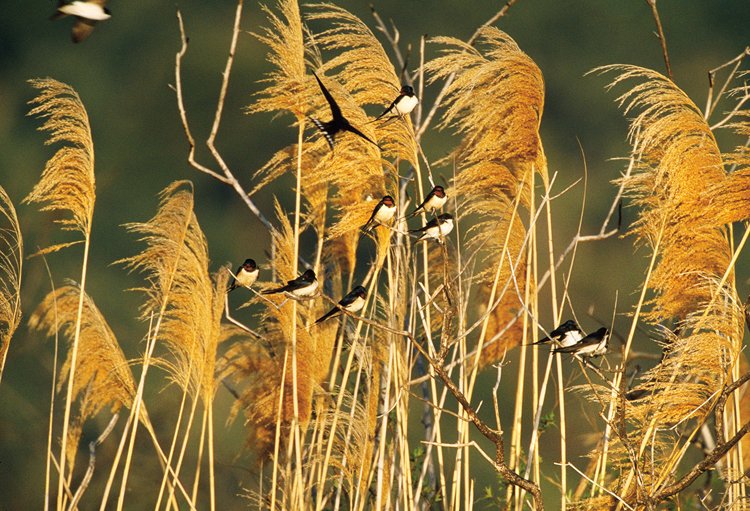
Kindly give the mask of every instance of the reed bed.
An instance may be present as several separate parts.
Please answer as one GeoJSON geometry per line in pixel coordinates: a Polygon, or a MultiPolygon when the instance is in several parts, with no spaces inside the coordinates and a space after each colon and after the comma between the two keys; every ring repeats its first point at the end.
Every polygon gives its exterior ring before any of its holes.
{"type": "MultiPolygon", "coordinates": [[[[245,8],[240,0],[208,145],[213,161],[201,164],[183,95],[182,68],[189,41],[178,12],[182,46],[176,56],[175,91],[192,167],[233,190],[271,237],[267,258],[254,246],[262,272],[258,281],[227,293],[242,270],[211,262],[208,241],[195,213],[195,189],[190,181],[175,181],[160,193],[156,214],[124,226],[138,246],[117,265],[140,276],[142,339],[118,339],[86,286],[95,270],[88,263],[96,197],[93,135],[84,103],[72,87],[52,79],[30,81],[39,92],[30,109],[57,148],[27,201],[56,214],[56,221],[76,238],[39,251],[41,257],[83,243],[81,273],[30,308],[28,327],[58,340],[64,362],[55,370],[47,440],[46,509],[127,509],[135,494],[158,509],[362,510],[367,509],[653,509],[670,508],[746,509],[750,367],[742,350],[747,312],[735,274],[750,232],[747,86],[741,84],[748,52],[714,70],[726,79],[702,111],[674,81],[654,70],[616,64],[593,71],[607,76],[630,123],[628,163],[611,187],[612,206],[598,234],[575,234],[566,247],[555,246],[553,221],[562,215],[579,215],[582,206],[556,200],[568,193],[549,164],[540,133],[545,103],[544,72],[509,35],[493,25],[515,2],[511,1],[467,41],[443,36],[420,40],[417,65],[406,62],[396,26],[385,24],[376,12],[370,25],[338,5],[323,3],[300,7],[296,0],[279,0],[262,7],[266,23],[250,29],[272,67],[244,112],[271,113],[289,125],[288,146],[272,147],[245,187],[215,146],[245,8]],[[600,320],[573,306],[568,295],[578,246],[621,235],[649,258],[647,270],[637,285],[638,298],[632,309],[606,311],[600,320]],[[614,331],[604,364],[535,346],[568,318],[614,331]],[[403,84],[413,86],[422,101],[412,113],[374,118],[397,97],[403,84]],[[586,409],[591,447],[583,460],[569,456],[583,421],[571,418],[571,401],[586,409]],[[243,431],[234,461],[216,459],[226,422],[243,431]],[[110,417],[110,425],[89,444],[89,466],[83,466],[82,431],[94,417],[110,417]],[[435,129],[451,133],[454,146],[437,156],[425,154],[422,143],[435,129]],[[221,463],[249,467],[234,498],[228,498],[221,463]],[[453,231],[426,240],[413,230],[440,219],[439,213],[451,213],[453,231]],[[271,212],[256,207],[257,194],[281,187],[290,182],[293,199],[279,195],[271,212]],[[398,212],[391,218],[362,231],[384,196],[391,196],[398,212]],[[612,225],[622,199],[638,217],[626,230],[612,225]],[[339,116],[355,127],[324,136],[315,126],[339,116]],[[417,208],[439,184],[448,200],[439,209],[417,208]],[[313,270],[318,287],[312,295],[297,296],[304,270],[313,270]],[[740,146],[722,150],[715,133],[731,130],[740,146]],[[360,284],[365,290],[362,308],[349,308],[348,293],[360,284]],[[128,361],[120,344],[140,342],[140,357],[128,361]],[[159,475],[151,481],[132,480],[146,464],[159,475]],[[149,390],[155,387],[177,397],[160,404],[149,390]],[[215,406],[219,392],[232,396],[230,410],[215,406]],[[339,314],[320,320],[333,307],[339,314]]],[[[0,278],[0,376],[21,315],[22,237],[12,200],[0,188],[0,278]]]]}

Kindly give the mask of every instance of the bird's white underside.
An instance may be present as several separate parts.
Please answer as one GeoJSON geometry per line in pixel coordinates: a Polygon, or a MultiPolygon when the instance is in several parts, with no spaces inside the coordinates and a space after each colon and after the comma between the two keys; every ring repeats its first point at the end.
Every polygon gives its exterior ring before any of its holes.
{"type": "Polygon", "coordinates": [[[288,294],[292,297],[308,297],[313,296],[316,292],[318,288],[318,284],[317,279],[310,284],[304,287],[296,289],[288,294]]]}
{"type": "Polygon", "coordinates": [[[242,268],[236,275],[235,279],[237,284],[241,286],[247,287],[252,286],[256,282],[259,272],[257,269],[249,272],[242,268]]]}
{"type": "Polygon", "coordinates": [[[400,115],[405,115],[411,113],[416,106],[419,102],[417,96],[404,96],[401,100],[394,105],[396,112],[400,115]]]}
{"type": "Polygon", "coordinates": [[[383,205],[379,209],[375,216],[375,220],[380,223],[385,223],[390,221],[394,217],[396,210],[396,206],[390,207],[383,205]]]}
{"type": "Polygon", "coordinates": [[[565,333],[563,337],[560,341],[561,347],[566,347],[574,345],[583,339],[583,336],[581,332],[577,330],[573,330],[565,333]]]}
{"type": "Polygon", "coordinates": [[[104,9],[101,5],[91,2],[75,1],[71,3],[58,7],[58,12],[68,15],[83,18],[94,21],[101,21],[109,19],[111,15],[106,13],[104,9]]]}
{"type": "Polygon", "coordinates": [[[358,296],[352,303],[344,307],[343,308],[347,310],[349,312],[357,312],[361,310],[364,306],[365,304],[365,299],[362,297],[358,296]]]}
{"type": "Polygon", "coordinates": [[[447,219],[437,226],[430,227],[424,231],[422,238],[438,238],[441,234],[444,236],[450,233],[454,229],[454,224],[452,219],[447,219]]]}

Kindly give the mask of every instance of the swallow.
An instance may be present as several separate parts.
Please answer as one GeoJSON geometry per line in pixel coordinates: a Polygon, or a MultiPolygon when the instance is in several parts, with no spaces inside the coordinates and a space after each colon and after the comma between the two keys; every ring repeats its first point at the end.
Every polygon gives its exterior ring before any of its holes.
{"type": "Polygon", "coordinates": [[[246,259],[242,265],[236,271],[227,292],[230,292],[239,287],[250,287],[255,283],[259,274],[259,270],[254,259],[246,259]]]}
{"type": "Polygon", "coordinates": [[[311,120],[322,133],[333,152],[335,138],[336,134],[342,131],[348,131],[358,136],[380,148],[378,144],[369,138],[363,133],[351,125],[349,121],[344,117],[339,106],[324,85],[315,72],[313,72],[321,90],[327,101],[331,110],[332,120],[323,122],[316,118],[310,117],[311,120]]]}
{"type": "Polygon", "coordinates": [[[421,204],[410,214],[406,217],[409,218],[415,216],[422,210],[429,212],[434,211],[443,207],[447,200],[447,197],[443,187],[437,184],[429,193],[421,204]]]}
{"type": "Polygon", "coordinates": [[[423,227],[419,229],[411,230],[409,232],[417,233],[421,232],[422,234],[416,242],[429,239],[436,239],[440,240],[441,237],[446,236],[454,229],[454,221],[452,215],[445,213],[447,214],[442,214],[431,220],[423,227]]]}
{"type": "Polygon", "coordinates": [[[549,336],[534,343],[531,345],[538,345],[553,342],[553,341],[561,347],[566,347],[574,345],[583,339],[583,333],[574,320],[567,320],[549,333],[549,336]]]}
{"type": "Polygon", "coordinates": [[[413,87],[407,85],[403,85],[396,99],[388,106],[384,112],[374,119],[374,122],[382,118],[390,112],[395,110],[396,115],[400,117],[411,113],[419,102],[419,100],[414,91],[413,87]]]}
{"type": "Polygon", "coordinates": [[[591,358],[604,355],[607,351],[610,334],[606,328],[602,327],[595,332],[584,337],[579,341],[571,346],[559,347],[552,350],[553,353],[570,353],[578,357],[584,357],[591,358]]]}
{"type": "Polygon", "coordinates": [[[360,311],[365,306],[366,289],[362,286],[357,286],[341,299],[335,307],[315,321],[316,324],[323,322],[323,321],[340,313],[344,310],[352,313],[360,311]]]}
{"type": "Polygon", "coordinates": [[[378,203],[375,207],[367,223],[363,227],[364,232],[370,232],[372,228],[379,224],[386,224],[394,218],[396,211],[396,205],[393,198],[386,194],[378,203]]]}
{"type": "Polygon", "coordinates": [[[292,280],[287,281],[287,284],[281,287],[262,291],[263,294],[274,294],[283,293],[288,297],[295,300],[308,299],[312,297],[316,294],[318,287],[318,283],[314,270],[308,269],[300,276],[292,280]]]}
{"type": "Polygon", "coordinates": [[[93,30],[97,22],[106,20],[111,17],[111,12],[105,6],[106,0],[75,0],[68,2],[64,0],[60,0],[56,11],[50,19],[55,20],[68,16],[74,16],[76,20],[72,29],[72,39],[74,43],[78,43],[89,37],[93,30]]]}

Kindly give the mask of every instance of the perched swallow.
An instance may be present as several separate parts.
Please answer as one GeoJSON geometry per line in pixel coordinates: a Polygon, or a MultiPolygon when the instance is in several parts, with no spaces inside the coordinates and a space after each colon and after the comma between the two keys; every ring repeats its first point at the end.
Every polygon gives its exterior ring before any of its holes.
{"type": "Polygon", "coordinates": [[[387,108],[384,112],[374,119],[376,121],[382,118],[390,112],[395,110],[396,115],[400,117],[411,113],[419,102],[419,100],[411,86],[407,85],[403,85],[398,96],[396,98],[387,108]]]}
{"type": "Polygon", "coordinates": [[[340,108],[336,102],[317,75],[314,71],[313,73],[329,105],[331,111],[332,121],[323,122],[316,118],[310,117],[311,120],[324,135],[331,149],[334,150],[334,141],[336,134],[342,131],[348,131],[379,147],[379,145],[353,126],[350,123],[343,115],[340,108]]]}
{"type": "Polygon", "coordinates": [[[447,200],[447,197],[443,187],[437,184],[429,193],[424,200],[407,218],[413,217],[423,210],[429,213],[443,207],[447,200]]]}
{"type": "Polygon", "coordinates": [[[378,203],[375,207],[370,218],[363,228],[365,232],[371,231],[373,227],[379,224],[386,224],[392,220],[396,212],[396,205],[393,198],[386,194],[378,203]]]}
{"type": "Polygon", "coordinates": [[[583,339],[583,333],[574,320],[568,320],[549,333],[550,336],[531,344],[536,345],[553,342],[553,341],[561,347],[566,347],[574,345],[583,339]]]}
{"type": "Polygon", "coordinates": [[[228,289],[228,293],[239,287],[250,287],[255,283],[259,274],[259,270],[257,267],[256,262],[252,259],[246,259],[242,265],[238,268],[232,281],[228,289]]]}
{"type": "Polygon", "coordinates": [[[445,213],[447,214],[442,214],[428,222],[424,227],[409,231],[415,233],[420,232],[422,233],[421,237],[417,241],[417,242],[428,239],[439,239],[443,236],[447,236],[454,228],[454,221],[452,215],[445,213]]]}
{"type": "Polygon", "coordinates": [[[68,2],[65,0],[60,0],[57,10],[50,19],[54,20],[69,16],[74,16],[76,20],[73,26],[72,33],[72,39],[74,43],[78,43],[89,37],[93,30],[97,22],[106,20],[111,17],[111,13],[105,6],[106,0],[75,0],[68,2]]]}
{"type": "Polygon", "coordinates": [[[338,303],[338,305],[333,308],[327,313],[319,318],[315,322],[316,324],[320,323],[344,310],[354,313],[359,311],[364,307],[365,303],[366,291],[364,287],[360,286],[356,286],[353,290],[343,297],[338,303]]]}
{"type": "Polygon", "coordinates": [[[297,300],[310,298],[314,296],[318,288],[318,283],[314,270],[308,269],[300,276],[292,280],[288,281],[286,285],[281,287],[263,291],[262,294],[273,294],[284,293],[290,298],[297,300]]]}
{"type": "Polygon", "coordinates": [[[569,353],[573,354],[577,357],[584,357],[591,358],[603,355],[607,351],[610,334],[606,328],[602,327],[595,332],[586,336],[577,343],[572,345],[553,349],[553,353],[569,353]]]}

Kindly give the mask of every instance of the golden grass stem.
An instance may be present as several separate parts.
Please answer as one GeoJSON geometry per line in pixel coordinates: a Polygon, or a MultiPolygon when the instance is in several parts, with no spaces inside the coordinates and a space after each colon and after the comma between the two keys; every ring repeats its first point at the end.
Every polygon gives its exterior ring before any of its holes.
{"type": "MultiPolygon", "coordinates": [[[[55,391],[57,384],[57,367],[59,347],[59,329],[55,327],[54,342],[54,347],[52,377],[52,381],[50,393],[50,401],[47,443],[45,465],[45,498],[44,511],[49,511],[50,497],[50,474],[51,470],[50,465],[53,457],[52,442],[54,423],[54,413],[55,391]]],[[[53,308],[55,321],[55,325],[59,324],[56,294],[53,294],[53,308]]],[[[46,258],[43,258],[47,274],[51,285],[52,291],[54,291],[54,284],[49,266],[46,258]]]]}
{"type": "Polygon", "coordinates": [[[72,408],[72,398],[81,329],[88,261],[90,245],[90,221],[89,226],[84,234],[85,239],[84,246],[78,307],[76,319],[75,332],[71,348],[70,365],[69,371],[63,422],[63,428],[61,436],[60,464],[58,484],[58,495],[57,502],[58,510],[63,509],[64,505],[63,483],[65,476],[65,466],[67,454],[67,441],[71,408],[72,408]]]}

